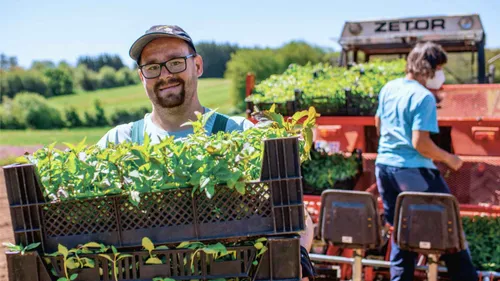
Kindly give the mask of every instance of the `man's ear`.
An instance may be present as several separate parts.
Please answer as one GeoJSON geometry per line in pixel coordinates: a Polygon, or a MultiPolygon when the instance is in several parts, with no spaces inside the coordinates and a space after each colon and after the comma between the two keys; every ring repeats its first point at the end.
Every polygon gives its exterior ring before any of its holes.
{"type": "Polygon", "coordinates": [[[201,55],[197,54],[194,58],[196,68],[197,76],[198,77],[202,76],[203,72],[203,59],[201,55]]]}
{"type": "Polygon", "coordinates": [[[137,71],[142,83],[144,83],[144,79],[145,79],[142,74],[141,70],[138,68],[137,71]]]}

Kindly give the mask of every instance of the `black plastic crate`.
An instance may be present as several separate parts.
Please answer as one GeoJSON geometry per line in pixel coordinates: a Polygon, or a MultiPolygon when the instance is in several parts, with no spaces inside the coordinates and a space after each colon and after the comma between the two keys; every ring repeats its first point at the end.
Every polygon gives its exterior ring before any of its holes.
{"type": "MultiPolygon", "coordinates": [[[[300,240],[298,236],[291,237],[273,237],[268,239],[267,244],[268,250],[261,256],[256,258],[258,251],[254,246],[247,246],[227,247],[228,252],[234,251],[235,258],[228,260],[215,260],[214,255],[199,251],[187,249],[153,250],[154,254],[165,259],[165,263],[156,265],[144,263],[150,254],[146,251],[123,251],[119,250],[121,254],[129,254],[133,257],[121,259],[117,264],[118,269],[116,273],[119,280],[149,281],[156,277],[167,277],[178,280],[229,278],[248,278],[254,280],[281,280],[285,281],[300,280],[300,240]],[[258,261],[257,265],[252,264],[254,260],[258,261]]],[[[56,279],[64,276],[64,267],[61,256],[50,257],[50,266],[46,261],[42,262],[38,253],[34,252],[23,256],[19,254],[8,254],[7,259],[9,271],[10,281],[21,281],[34,280],[47,281],[56,279]],[[21,277],[17,271],[21,269],[25,272],[21,277]],[[55,275],[50,271],[53,266],[55,275]]],[[[81,268],[68,270],[68,275],[79,274],[75,281],[110,281],[115,280],[115,274],[112,263],[106,259],[95,254],[81,255],[95,262],[95,268],[81,268]]]]}
{"type": "Polygon", "coordinates": [[[71,247],[90,241],[98,242],[118,247],[133,246],[140,246],[143,237],[148,237],[155,243],[170,243],[241,237],[295,233],[304,230],[304,215],[302,182],[300,169],[298,137],[264,140],[265,146],[260,180],[247,183],[245,196],[219,185],[215,196],[210,200],[203,194],[196,194],[192,197],[190,188],[169,190],[161,192],[141,194],[141,202],[138,209],[133,206],[126,195],[103,197],[81,200],[75,200],[52,203],[44,202],[40,185],[33,165],[16,165],[4,167],[8,195],[16,244],[27,244],[41,241],[44,252],[56,251],[58,243],[71,247]]]}
{"type": "Polygon", "coordinates": [[[342,101],[334,101],[339,98],[337,97],[327,95],[308,98],[306,99],[301,96],[302,94],[300,91],[296,92],[296,96],[294,101],[288,101],[284,103],[259,103],[247,102],[247,113],[252,114],[254,111],[254,106],[257,106],[261,110],[267,110],[274,104],[276,107],[276,112],[286,116],[291,116],[298,111],[306,110],[311,106],[315,108],[316,112],[323,116],[374,116],[376,112],[378,104],[378,97],[375,95],[368,95],[356,93],[352,93],[351,89],[347,88],[344,90],[345,96],[342,101]],[[333,106],[334,103],[337,106],[333,106]]]}

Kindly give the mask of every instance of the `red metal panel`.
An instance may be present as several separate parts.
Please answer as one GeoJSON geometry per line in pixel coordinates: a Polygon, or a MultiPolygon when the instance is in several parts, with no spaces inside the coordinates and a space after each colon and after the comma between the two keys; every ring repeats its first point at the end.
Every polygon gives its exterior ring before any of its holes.
{"type": "Polygon", "coordinates": [[[442,90],[438,92],[438,99],[441,100],[439,104],[438,115],[441,117],[459,118],[466,117],[466,118],[473,117],[496,117],[500,118],[500,84],[483,84],[479,85],[475,84],[469,84],[467,85],[445,85],[442,90]]]}

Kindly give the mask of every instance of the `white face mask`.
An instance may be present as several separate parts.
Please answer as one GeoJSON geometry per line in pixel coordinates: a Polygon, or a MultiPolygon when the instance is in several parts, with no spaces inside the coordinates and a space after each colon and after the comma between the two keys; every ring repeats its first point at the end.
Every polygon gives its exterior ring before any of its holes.
{"type": "Polygon", "coordinates": [[[435,74],[434,78],[430,79],[428,79],[426,83],[426,87],[429,89],[436,89],[434,90],[440,89],[443,84],[445,81],[446,80],[445,75],[443,70],[437,70],[435,73],[435,74]]]}

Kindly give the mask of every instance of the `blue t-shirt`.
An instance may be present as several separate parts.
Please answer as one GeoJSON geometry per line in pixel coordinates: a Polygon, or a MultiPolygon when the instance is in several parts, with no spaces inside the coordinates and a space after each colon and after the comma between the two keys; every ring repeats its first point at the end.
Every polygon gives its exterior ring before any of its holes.
{"type": "Polygon", "coordinates": [[[405,78],[400,78],[389,82],[383,87],[379,95],[379,104],[376,115],[380,117],[381,123],[380,136],[378,152],[376,163],[397,167],[414,168],[436,168],[432,160],[421,155],[412,145],[412,131],[416,130],[423,131],[427,131],[431,133],[438,133],[439,129],[437,119],[437,114],[436,101],[434,95],[427,89],[415,80],[409,80],[405,78]]]}

